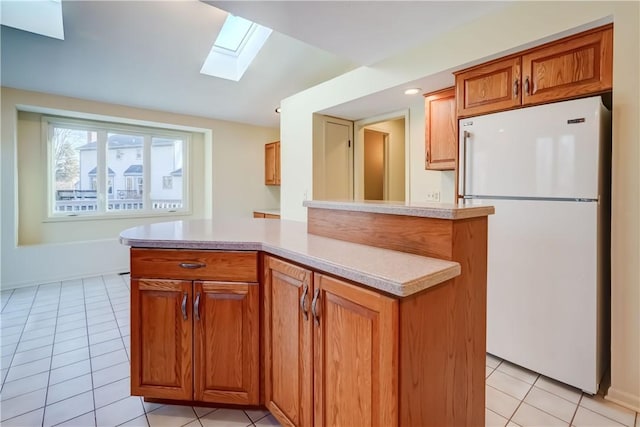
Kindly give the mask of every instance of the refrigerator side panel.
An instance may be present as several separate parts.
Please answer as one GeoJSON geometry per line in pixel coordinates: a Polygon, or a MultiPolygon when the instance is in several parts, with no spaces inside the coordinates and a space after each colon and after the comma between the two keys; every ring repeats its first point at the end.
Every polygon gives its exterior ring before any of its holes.
{"type": "Polygon", "coordinates": [[[461,156],[464,160],[464,192],[469,195],[511,196],[522,197],[598,199],[598,178],[601,102],[599,97],[582,99],[526,108],[459,120],[461,156]],[[463,137],[465,130],[468,137],[463,137]]]}
{"type": "Polygon", "coordinates": [[[603,367],[599,362],[598,341],[599,324],[602,320],[598,315],[598,287],[602,285],[598,279],[598,204],[593,202],[559,202],[494,200],[496,214],[489,217],[487,314],[487,352],[594,394],[597,390],[603,367]]]}

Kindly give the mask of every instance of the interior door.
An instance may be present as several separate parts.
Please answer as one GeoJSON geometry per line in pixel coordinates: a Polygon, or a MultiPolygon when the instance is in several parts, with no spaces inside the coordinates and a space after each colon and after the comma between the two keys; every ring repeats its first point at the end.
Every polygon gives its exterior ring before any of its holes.
{"type": "Polygon", "coordinates": [[[384,133],[368,129],[364,129],[364,192],[366,200],[385,200],[385,171],[386,167],[385,142],[386,137],[384,133]]]}
{"type": "Polygon", "coordinates": [[[347,200],[353,198],[353,152],[352,145],[353,126],[352,122],[332,118],[328,118],[325,122],[324,127],[324,187],[325,193],[323,198],[331,200],[347,200]]]}

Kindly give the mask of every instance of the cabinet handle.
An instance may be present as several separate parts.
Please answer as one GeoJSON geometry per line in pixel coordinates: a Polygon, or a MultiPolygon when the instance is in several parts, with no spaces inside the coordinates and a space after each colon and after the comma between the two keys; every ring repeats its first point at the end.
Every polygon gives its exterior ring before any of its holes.
{"type": "Polygon", "coordinates": [[[205,263],[195,262],[183,262],[178,265],[182,268],[189,269],[195,269],[207,267],[205,263]]]}
{"type": "Polygon", "coordinates": [[[519,80],[517,79],[516,79],[513,85],[513,96],[515,99],[518,95],[519,80]]]}
{"type": "Polygon", "coordinates": [[[319,314],[317,311],[317,304],[319,299],[320,289],[318,288],[316,289],[315,289],[311,307],[313,317],[314,317],[316,325],[320,327],[320,321],[319,314]]]}
{"type": "Polygon", "coordinates": [[[183,318],[183,320],[188,320],[186,308],[187,303],[188,293],[184,292],[181,307],[183,318]]]}
{"type": "Polygon", "coordinates": [[[196,320],[200,320],[199,308],[200,300],[200,292],[197,292],[196,297],[194,304],[194,313],[196,320]]]}
{"type": "Polygon", "coordinates": [[[303,288],[303,291],[302,295],[300,299],[300,307],[306,322],[308,319],[308,310],[306,309],[306,305],[308,290],[308,285],[305,281],[303,288]]]}
{"type": "Polygon", "coordinates": [[[530,90],[529,77],[526,77],[525,84],[525,92],[528,96],[530,94],[530,90]]]}

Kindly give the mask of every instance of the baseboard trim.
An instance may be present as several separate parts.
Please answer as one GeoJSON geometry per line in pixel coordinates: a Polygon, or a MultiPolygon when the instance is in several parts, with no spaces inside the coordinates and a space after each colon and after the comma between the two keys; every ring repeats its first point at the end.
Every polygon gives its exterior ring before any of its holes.
{"type": "Polygon", "coordinates": [[[636,395],[626,392],[618,390],[613,387],[610,387],[607,393],[604,397],[605,399],[630,409],[640,413],[640,396],[636,395]]]}

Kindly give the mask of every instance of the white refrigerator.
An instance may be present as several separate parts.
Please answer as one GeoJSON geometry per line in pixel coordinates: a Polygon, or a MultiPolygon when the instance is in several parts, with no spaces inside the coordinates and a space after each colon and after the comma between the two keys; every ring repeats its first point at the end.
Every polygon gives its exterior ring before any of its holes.
{"type": "Polygon", "coordinates": [[[459,120],[458,198],[469,204],[480,200],[495,207],[495,214],[489,217],[488,240],[487,313],[487,352],[590,393],[596,393],[609,359],[610,207],[610,113],[602,104],[600,97],[591,97],[492,114],[459,120]]]}

